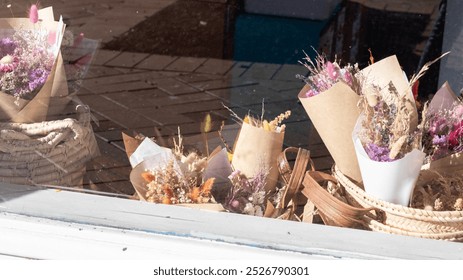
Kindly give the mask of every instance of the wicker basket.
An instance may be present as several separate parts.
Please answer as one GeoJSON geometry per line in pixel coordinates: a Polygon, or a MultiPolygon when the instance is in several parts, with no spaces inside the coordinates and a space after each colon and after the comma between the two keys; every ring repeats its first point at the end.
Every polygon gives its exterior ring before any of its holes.
{"type": "Polygon", "coordinates": [[[401,206],[377,199],[367,193],[339,171],[339,169],[335,166],[331,175],[315,171],[310,171],[306,173],[303,183],[304,188],[302,192],[310,200],[314,203],[325,223],[330,225],[366,229],[374,231],[418,237],[452,241],[463,241],[463,211],[430,211],[401,206]],[[340,187],[336,193],[328,192],[325,188],[321,187],[327,181],[331,181],[340,187]]]}
{"type": "Polygon", "coordinates": [[[86,106],[78,105],[76,108],[78,119],[69,118],[65,119],[26,124],[22,123],[0,123],[0,182],[28,185],[51,185],[77,187],[81,187],[86,162],[99,154],[99,150],[96,141],[90,122],[90,111],[86,106]]]}

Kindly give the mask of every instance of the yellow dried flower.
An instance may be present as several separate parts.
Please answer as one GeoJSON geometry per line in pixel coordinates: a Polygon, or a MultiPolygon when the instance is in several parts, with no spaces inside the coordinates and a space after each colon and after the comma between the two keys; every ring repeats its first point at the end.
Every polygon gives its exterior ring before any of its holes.
{"type": "Polygon", "coordinates": [[[267,120],[264,120],[262,124],[263,129],[267,131],[272,131],[271,127],[267,120]]]}
{"type": "Polygon", "coordinates": [[[211,116],[209,113],[207,113],[202,124],[201,129],[203,133],[207,133],[211,131],[212,127],[212,123],[211,116]]]}
{"type": "Polygon", "coordinates": [[[232,162],[233,156],[233,154],[229,152],[227,152],[227,154],[229,162],[232,162]]]}

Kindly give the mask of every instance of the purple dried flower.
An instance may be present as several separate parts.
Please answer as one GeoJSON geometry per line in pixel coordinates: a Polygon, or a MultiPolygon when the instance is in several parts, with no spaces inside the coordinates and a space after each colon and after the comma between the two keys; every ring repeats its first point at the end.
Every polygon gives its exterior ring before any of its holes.
{"type": "Polygon", "coordinates": [[[0,39],[0,56],[3,57],[7,55],[13,55],[16,48],[16,44],[11,38],[7,37],[0,39]]]}
{"type": "Polygon", "coordinates": [[[228,177],[232,183],[232,187],[223,204],[224,208],[235,213],[239,213],[262,216],[263,211],[265,208],[264,202],[266,193],[265,188],[265,183],[268,172],[261,171],[256,174],[254,178],[250,179],[246,178],[240,171],[236,170],[228,177]]]}
{"type": "Polygon", "coordinates": [[[374,143],[370,143],[365,146],[365,150],[370,159],[375,161],[382,162],[391,162],[395,160],[389,157],[390,151],[388,147],[381,147],[374,143]]]}
{"type": "Polygon", "coordinates": [[[48,33],[43,30],[39,30],[35,29],[29,30],[21,28],[15,31],[11,38],[7,37],[0,40],[0,52],[3,56],[0,59],[0,90],[17,98],[32,99],[46,82],[48,76],[52,69],[55,58],[51,50],[51,46],[47,43],[47,39],[48,33]]]}
{"type": "Polygon", "coordinates": [[[33,69],[29,74],[29,80],[28,87],[31,92],[36,90],[44,85],[47,79],[50,72],[49,70],[41,68],[37,69],[33,69]]]}

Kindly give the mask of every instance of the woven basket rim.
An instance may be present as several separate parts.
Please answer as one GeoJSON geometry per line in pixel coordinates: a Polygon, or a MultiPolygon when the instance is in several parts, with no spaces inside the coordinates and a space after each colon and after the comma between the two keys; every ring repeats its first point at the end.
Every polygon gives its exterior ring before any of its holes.
{"type": "Polygon", "coordinates": [[[424,221],[447,222],[463,222],[463,211],[436,211],[414,208],[400,205],[388,202],[377,198],[369,194],[358,186],[342,173],[336,165],[333,168],[332,172],[334,176],[343,187],[348,191],[349,189],[353,192],[357,193],[357,195],[350,193],[360,199],[367,204],[378,209],[398,215],[424,221]]]}

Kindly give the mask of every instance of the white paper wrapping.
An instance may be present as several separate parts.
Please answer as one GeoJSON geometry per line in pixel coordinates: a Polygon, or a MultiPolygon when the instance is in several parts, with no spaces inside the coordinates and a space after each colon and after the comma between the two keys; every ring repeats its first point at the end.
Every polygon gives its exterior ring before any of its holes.
{"type": "Polygon", "coordinates": [[[421,151],[415,149],[402,158],[391,162],[378,162],[370,159],[363,147],[362,143],[358,137],[358,133],[363,115],[361,115],[355,128],[352,136],[357,157],[359,164],[364,186],[366,192],[382,200],[392,203],[408,206],[411,195],[417,180],[426,154],[421,151]]]}

